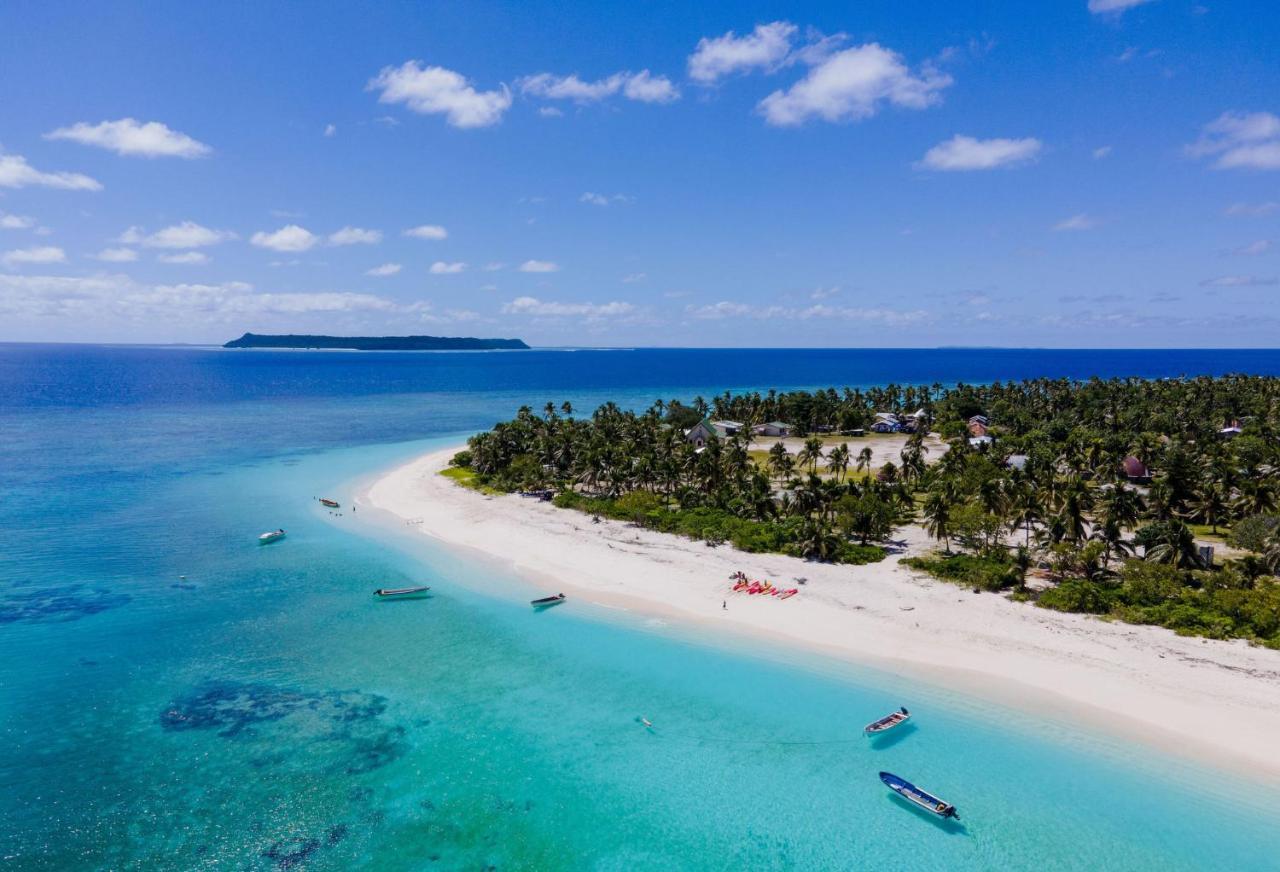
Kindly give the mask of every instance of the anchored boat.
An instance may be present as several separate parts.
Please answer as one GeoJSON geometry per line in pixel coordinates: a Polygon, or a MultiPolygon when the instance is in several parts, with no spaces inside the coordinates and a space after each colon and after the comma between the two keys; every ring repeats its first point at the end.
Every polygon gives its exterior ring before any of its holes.
{"type": "Polygon", "coordinates": [[[374,592],[376,596],[383,598],[406,598],[422,594],[430,590],[429,586],[416,587],[393,589],[378,589],[374,592]]]}
{"type": "Polygon", "coordinates": [[[917,787],[904,779],[890,773],[881,771],[879,775],[882,782],[892,790],[914,805],[926,811],[939,817],[959,820],[959,815],[955,806],[917,787]]]}
{"type": "Polygon", "coordinates": [[[276,529],[278,530],[263,533],[258,538],[259,544],[265,545],[276,541],[285,537],[286,533],[284,529],[276,529]]]}
{"type": "Polygon", "coordinates": [[[322,498],[319,500],[321,504],[328,508],[335,509],[340,507],[340,502],[327,498],[322,498]]]}
{"type": "Polygon", "coordinates": [[[564,593],[532,600],[530,605],[536,608],[543,608],[561,603],[566,599],[564,593]]]}
{"type": "Polygon", "coordinates": [[[899,710],[877,720],[864,727],[864,734],[874,736],[888,731],[908,721],[911,716],[909,712],[905,707],[901,707],[899,710]]]}

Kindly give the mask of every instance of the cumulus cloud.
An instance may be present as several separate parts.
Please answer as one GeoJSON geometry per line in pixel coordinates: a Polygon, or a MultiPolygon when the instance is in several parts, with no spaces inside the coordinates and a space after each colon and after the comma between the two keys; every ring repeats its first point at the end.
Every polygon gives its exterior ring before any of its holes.
{"type": "Polygon", "coordinates": [[[339,246],[358,244],[377,244],[383,239],[380,231],[347,226],[329,235],[328,241],[330,245],[339,246]]]}
{"type": "Polygon", "coordinates": [[[23,156],[8,154],[0,154],[0,187],[17,188],[36,186],[67,190],[79,190],[98,191],[104,187],[96,180],[86,175],[69,172],[44,172],[32,167],[23,156]]]}
{"type": "Polygon", "coordinates": [[[530,259],[522,263],[519,267],[519,271],[529,273],[549,273],[559,271],[559,265],[553,262],[533,259],[530,259]]]}
{"type": "Polygon", "coordinates": [[[801,308],[775,305],[764,306],[730,301],[721,301],[713,304],[686,307],[686,314],[693,318],[705,320],[718,320],[732,318],[748,318],[760,320],[837,320],[873,322],[893,326],[915,323],[928,318],[928,313],[923,310],[904,311],[880,307],[841,307],[819,304],[801,308]]]}
{"type": "Polygon", "coordinates": [[[1092,229],[1097,226],[1097,221],[1084,213],[1080,213],[1062,220],[1053,226],[1054,231],[1083,231],[1092,229]]]}
{"type": "Polygon", "coordinates": [[[1280,117],[1268,112],[1242,113],[1227,112],[1204,126],[1200,138],[1186,148],[1188,155],[1195,157],[1214,157],[1213,167],[1217,169],[1280,169],[1280,117]]]}
{"type": "Polygon", "coordinates": [[[701,38],[688,60],[688,72],[691,79],[702,84],[712,84],[726,75],[758,69],[771,70],[780,65],[790,52],[792,38],[799,29],[793,24],[784,20],[757,25],[750,34],[739,36],[731,30],[716,38],[701,38]]]}
{"type": "Polygon", "coordinates": [[[1227,275],[1201,281],[1200,286],[1205,287],[1233,288],[1277,285],[1277,277],[1261,277],[1253,275],[1227,275]]]}
{"type": "Polygon", "coordinates": [[[261,231],[254,233],[250,240],[252,245],[280,252],[300,252],[309,250],[318,242],[318,238],[309,231],[296,224],[291,224],[269,233],[261,231]]]}
{"type": "Polygon", "coordinates": [[[494,91],[480,91],[473,87],[463,75],[445,68],[436,66],[423,67],[419,61],[411,60],[398,67],[384,67],[365,89],[379,91],[379,102],[386,104],[404,103],[411,111],[421,114],[442,114],[450,125],[460,128],[478,128],[497,124],[513,101],[506,84],[494,91]]]}
{"type": "Polygon", "coordinates": [[[241,325],[253,318],[279,316],[290,319],[311,314],[376,314],[398,319],[416,314],[430,307],[420,303],[402,304],[376,295],[338,291],[298,293],[259,293],[248,283],[234,281],[219,283],[142,284],[124,275],[102,275],[86,277],[0,275],[0,314],[100,321],[109,318],[124,318],[131,322],[218,323],[241,325]]]}
{"type": "Polygon", "coordinates": [[[1034,138],[1011,139],[997,138],[982,140],[963,135],[957,135],[929,149],[916,167],[942,171],[959,171],[984,170],[1024,163],[1035,159],[1042,147],[1041,141],[1034,138]]]}
{"type": "Polygon", "coordinates": [[[124,156],[197,158],[211,154],[212,148],[159,122],[141,123],[131,117],[114,121],[104,121],[94,125],[83,122],[57,129],[45,135],[44,139],[73,141],[86,145],[103,148],[124,156]]]}
{"type": "Polygon", "coordinates": [[[898,53],[872,42],[830,54],[813,66],[805,77],[785,91],[776,90],[759,103],[758,110],[770,125],[796,126],[816,117],[830,122],[858,120],[872,116],[885,104],[914,109],[922,109],[940,102],[940,91],[953,83],[951,77],[925,64],[918,73],[912,73],[898,53]]]}
{"type": "Polygon", "coordinates": [[[528,296],[521,296],[503,305],[501,311],[506,314],[550,317],[579,316],[591,319],[597,319],[629,315],[637,311],[631,303],[616,301],[598,305],[590,302],[574,303],[544,301],[528,296]]]}
{"type": "Polygon", "coordinates": [[[386,263],[366,271],[366,275],[377,277],[386,277],[394,275],[398,273],[402,270],[402,265],[398,263],[386,263]]]}
{"type": "Polygon", "coordinates": [[[53,246],[43,246],[12,250],[4,253],[0,258],[0,262],[7,266],[61,263],[66,261],[65,252],[61,248],[53,246]]]}
{"type": "Polygon", "coordinates": [[[429,273],[439,275],[458,274],[464,272],[467,266],[466,262],[451,262],[437,261],[430,266],[429,273]]]}
{"type": "Polygon", "coordinates": [[[1118,15],[1131,8],[1153,1],[1154,0],[1088,0],[1088,9],[1092,14],[1103,15],[1107,14],[1118,15]]]}
{"type": "Polygon", "coordinates": [[[185,249],[211,246],[235,238],[235,234],[229,231],[211,229],[191,221],[184,221],[179,224],[170,226],[151,234],[147,234],[139,227],[131,227],[122,234],[118,241],[129,245],[139,244],[147,247],[177,249],[185,249]]]}
{"type": "Polygon", "coordinates": [[[445,227],[438,225],[422,225],[402,231],[404,236],[427,240],[439,241],[447,238],[448,233],[445,227]]]}
{"type": "Polygon", "coordinates": [[[162,254],[157,256],[157,261],[165,264],[184,265],[200,265],[209,263],[210,259],[207,254],[197,251],[189,251],[185,252],[172,254],[162,254]]]}
{"type": "Polygon", "coordinates": [[[11,230],[31,229],[35,226],[35,222],[33,218],[8,213],[0,212],[0,229],[11,230]]]}
{"type": "Polygon", "coordinates": [[[583,80],[575,74],[560,76],[549,73],[542,73],[522,78],[516,83],[524,94],[545,99],[570,100],[582,104],[597,102],[619,93],[628,99],[642,102],[657,103],[671,102],[679,98],[679,91],[667,77],[654,75],[646,68],[638,73],[624,71],[593,81],[583,80]]]}
{"type": "Polygon", "coordinates": [[[107,248],[102,250],[95,255],[95,259],[103,262],[118,263],[132,262],[138,260],[138,254],[134,249],[119,247],[117,248],[107,248]]]}

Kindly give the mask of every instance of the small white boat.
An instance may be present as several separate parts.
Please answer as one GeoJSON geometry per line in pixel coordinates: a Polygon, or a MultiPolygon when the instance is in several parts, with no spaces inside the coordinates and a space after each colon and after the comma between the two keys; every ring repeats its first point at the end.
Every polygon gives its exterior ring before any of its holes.
{"type": "Polygon", "coordinates": [[[431,587],[425,586],[394,589],[378,589],[374,592],[376,596],[383,598],[408,598],[422,595],[429,591],[431,587]]]}
{"type": "Polygon", "coordinates": [[[869,724],[864,727],[864,734],[873,736],[884,733],[907,722],[911,716],[907,708],[903,707],[898,710],[869,724]]]}
{"type": "Polygon", "coordinates": [[[278,530],[263,533],[258,538],[259,544],[265,545],[276,541],[285,537],[286,533],[284,529],[276,529],[278,530]]]}

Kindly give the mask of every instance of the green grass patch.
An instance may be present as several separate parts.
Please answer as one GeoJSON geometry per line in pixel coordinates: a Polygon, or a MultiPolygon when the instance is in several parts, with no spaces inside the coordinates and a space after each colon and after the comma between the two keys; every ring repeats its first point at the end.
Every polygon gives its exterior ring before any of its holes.
{"type": "Polygon", "coordinates": [[[926,573],[941,580],[983,590],[998,591],[1015,587],[1018,579],[1009,562],[966,554],[936,555],[903,558],[900,562],[909,567],[926,573]]]}
{"type": "Polygon", "coordinates": [[[499,494],[503,492],[484,483],[478,473],[474,469],[451,466],[439,471],[439,474],[450,479],[460,486],[482,493],[491,495],[499,494]]]}

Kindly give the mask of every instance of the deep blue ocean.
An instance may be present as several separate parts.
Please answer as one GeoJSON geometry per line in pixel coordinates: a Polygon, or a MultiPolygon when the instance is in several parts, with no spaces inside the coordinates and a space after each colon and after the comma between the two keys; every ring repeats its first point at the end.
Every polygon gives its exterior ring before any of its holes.
{"type": "Polygon", "coordinates": [[[1280,852],[1280,792],[1032,712],[997,709],[947,688],[726,640],[693,638],[683,629],[573,602],[540,616],[528,609],[530,588],[508,573],[348,514],[325,513],[314,496],[347,497],[376,472],[511,416],[521,404],[569,401],[583,411],[609,399],[625,406],[746,389],[978,382],[1046,376],[1172,376],[1237,372],[1280,375],[1280,351],[842,350],[555,350],[503,353],[309,353],[178,348],[0,345],[0,869],[594,869],[986,869],[1275,870],[1280,852]],[[963,825],[943,825],[898,804],[878,783],[880,768],[903,774],[961,806],[963,825]],[[860,725],[904,702],[917,714],[915,730],[880,748],[861,739],[860,725]],[[431,599],[375,603],[372,588],[430,583],[431,599]],[[260,548],[258,532],[287,528],[286,540],[260,548]],[[636,725],[641,713],[663,725],[654,735],[636,725]]]}

